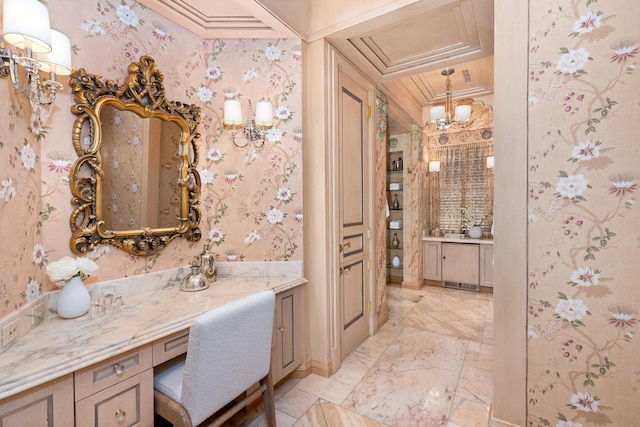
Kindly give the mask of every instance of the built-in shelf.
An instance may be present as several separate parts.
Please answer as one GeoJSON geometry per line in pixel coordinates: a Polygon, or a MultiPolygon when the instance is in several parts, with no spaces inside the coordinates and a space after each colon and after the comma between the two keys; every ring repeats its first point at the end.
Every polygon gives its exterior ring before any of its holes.
{"type": "Polygon", "coordinates": [[[404,254],[403,245],[403,236],[402,227],[398,228],[391,228],[390,223],[398,220],[400,226],[404,218],[403,205],[403,182],[404,172],[402,167],[392,171],[392,163],[398,160],[403,155],[402,151],[387,152],[387,186],[386,190],[387,194],[389,211],[391,219],[387,223],[388,236],[386,236],[387,274],[387,281],[395,283],[402,283],[404,254]],[[393,257],[399,257],[401,261],[398,267],[393,266],[392,261],[393,257]],[[395,243],[399,243],[397,247],[392,246],[392,239],[395,243]],[[398,203],[394,204],[395,199],[398,203]],[[394,234],[397,235],[394,240],[394,234]]]}

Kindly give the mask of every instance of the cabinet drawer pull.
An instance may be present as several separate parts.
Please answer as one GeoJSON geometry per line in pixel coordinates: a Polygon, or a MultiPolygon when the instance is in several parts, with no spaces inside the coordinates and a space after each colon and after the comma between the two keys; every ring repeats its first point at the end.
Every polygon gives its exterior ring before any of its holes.
{"type": "Polygon", "coordinates": [[[115,413],[115,417],[117,421],[124,421],[126,418],[126,413],[124,410],[120,409],[118,409],[115,413]]]}
{"type": "Polygon", "coordinates": [[[122,374],[125,370],[125,366],[121,364],[118,363],[114,365],[113,368],[114,373],[118,375],[122,374]]]}
{"type": "Polygon", "coordinates": [[[280,332],[284,332],[285,330],[285,328],[283,326],[279,325],[277,327],[280,332]]]}

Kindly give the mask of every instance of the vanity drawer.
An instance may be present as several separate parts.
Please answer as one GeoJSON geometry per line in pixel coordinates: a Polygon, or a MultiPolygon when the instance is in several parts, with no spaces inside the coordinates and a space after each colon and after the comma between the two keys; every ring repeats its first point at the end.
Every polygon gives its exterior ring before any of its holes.
{"type": "Polygon", "coordinates": [[[75,407],[77,427],[147,426],[153,425],[154,419],[153,396],[153,369],[148,369],[142,373],[129,378],[77,402],[75,407]]]}
{"type": "Polygon", "coordinates": [[[153,366],[156,366],[183,354],[187,352],[188,345],[189,329],[175,333],[153,343],[153,366]]]}
{"type": "Polygon", "coordinates": [[[106,388],[132,377],[152,367],[152,350],[151,345],[148,345],[122,354],[75,372],[75,399],[78,401],[106,388]]]}

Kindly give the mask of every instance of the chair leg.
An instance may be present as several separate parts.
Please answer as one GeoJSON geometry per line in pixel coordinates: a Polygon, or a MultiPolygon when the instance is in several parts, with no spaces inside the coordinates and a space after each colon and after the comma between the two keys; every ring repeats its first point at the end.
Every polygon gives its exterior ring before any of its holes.
{"type": "Polygon", "coordinates": [[[156,390],[154,390],[154,406],[155,412],[170,423],[175,427],[192,427],[191,421],[188,414],[183,406],[156,390]]]}
{"type": "Polygon", "coordinates": [[[267,382],[265,389],[263,393],[263,402],[265,413],[267,427],[276,427],[276,418],[274,398],[274,392],[272,374],[270,369],[267,375],[263,381],[267,382]]]}

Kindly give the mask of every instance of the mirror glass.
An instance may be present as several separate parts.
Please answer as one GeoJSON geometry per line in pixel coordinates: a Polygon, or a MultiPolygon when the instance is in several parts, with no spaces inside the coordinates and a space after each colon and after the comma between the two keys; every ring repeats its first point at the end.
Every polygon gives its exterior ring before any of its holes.
{"type": "Polygon", "coordinates": [[[181,160],[179,155],[182,132],[176,123],[153,118],[145,119],[130,111],[123,111],[111,106],[101,108],[100,117],[102,128],[101,156],[105,177],[102,181],[103,204],[102,211],[105,229],[114,230],[125,230],[149,228],[168,228],[180,226],[180,189],[178,185],[180,176],[181,160]]]}
{"type": "Polygon", "coordinates": [[[198,153],[196,142],[199,137],[197,130],[200,118],[200,107],[165,100],[163,78],[152,58],[145,55],[128,67],[129,74],[121,84],[87,73],[83,68],[73,72],[70,80],[76,103],[71,110],[77,117],[72,134],[74,147],[79,156],[70,173],[70,185],[73,197],[71,203],[76,206],[70,220],[72,232],[71,247],[74,253],[84,253],[102,244],[111,244],[135,255],[150,255],[159,251],[177,236],[193,241],[200,240],[200,212],[198,208],[200,192],[200,178],[197,171],[198,153]]]}

